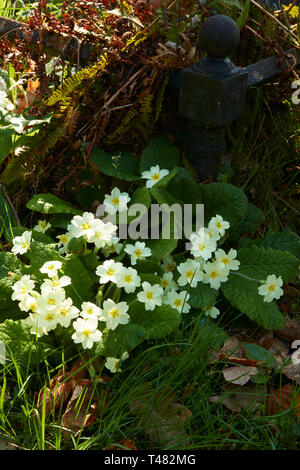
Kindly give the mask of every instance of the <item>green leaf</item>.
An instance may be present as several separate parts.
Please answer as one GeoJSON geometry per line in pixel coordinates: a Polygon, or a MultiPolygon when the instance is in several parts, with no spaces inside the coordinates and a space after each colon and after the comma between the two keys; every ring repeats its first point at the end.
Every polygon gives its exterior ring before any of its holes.
{"type": "Polygon", "coordinates": [[[126,324],[128,325],[120,325],[114,330],[104,332],[102,344],[96,345],[96,353],[100,353],[108,357],[120,357],[125,351],[129,352],[133,349],[139,344],[146,339],[146,333],[143,327],[131,323],[126,324]]]}
{"type": "Polygon", "coordinates": [[[206,225],[210,220],[210,219],[218,214],[222,216],[226,220],[230,222],[231,228],[233,228],[246,214],[248,202],[246,197],[242,190],[230,184],[224,183],[209,183],[201,186],[204,208],[205,219],[206,225]]]}
{"type": "Polygon", "coordinates": [[[158,189],[163,188],[175,198],[187,204],[201,203],[202,199],[201,186],[197,183],[189,172],[184,168],[180,167],[176,167],[166,176],[161,180],[156,183],[151,189],[158,189]]]}
{"type": "Polygon", "coordinates": [[[140,172],[151,170],[149,169],[154,166],[159,165],[160,169],[165,169],[172,170],[175,166],[179,166],[179,162],[180,154],[179,150],[170,140],[166,135],[162,135],[162,136],[151,139],[147,147],[143,150],[140,165],[140,172]]]}
{"type": "Polygon", "coordinates": [[[288,252],[270,248],[259,247],[255,245],[249,248],[242,248],[237,251],[237,258],[241,264],[238,272],[245,275],[258,280],[258,281],[265,280],[268,275],[273,274],[277,276],[281,276],[284,282],[288,282],[297,276],[299,269],[299,260],[288,252]]]}
{"type": "Polygon", "coordinates": [[[74,254],[81,254],[84,252],[85,246],[85,240],[83,236],[82,236],[78,238],[72,237],[69,242],[68,245],[68,251],[74,254]]]}
{"type": "Polygon", "coordinates": [[[71,221],[73,217],[73,215],[63,214],[54,214],[49,220],[50,225],[56,228],[60,228],[66,231],[69,224],[71,224],[71,221]]]}
{"type": "Polygon", "coordinates": [[[69,202],[65,201],[58,197],[52,194],[48,193],[49,194],[37,194],[27,203],[26,207],[31,210],[39,212],[45,214],[56,214],[60,213],[73,214],[75,215],[80,214],[83,212],[74,208],[69,202]]]}
{"type": "Polygon", "coordinates": [[[11,272],[18,275],[23,275],[27,273],[28,268],[25,264],[21,262],[15,254],[8,252],[0,252],[0,278],[8,277],[8,272],[11,272]]]}
{"type": "MultiPolygon", "coordinates": [[[[151,203],[152,200],[150,191],[145,187],[141,187],[143,188],[138,188],[133,194],[130,202],[129,207],[134,205],[136,204],[140,204],[148,208],[150,207],[151,203]]],[[[139,210],[136,215],[128,216],[128,223],[138,218],[140,214],[139,215],[139,210]]]]}
{"type": "Polygon", "coordinates": [[[158,263],[165,257],[174,251],[177,246],[178,240],[176,239],[150,239],[145,241],[147,247],[149,247],[152,251],[151,261],[154,263],[158,263]]]}
{"type": "Polygon", "coordinates": [[[120,152],[115,154],[110,154],[103,151],[99,148],[95,147],[91,154],[91,159],[93,163],[97,166],[100,172],[108,176],[114,177],[122,180],[129,181],[134,181],[140,179],[139,165],[136,157],[128,153],[124,153],[120,152]]]}
{"type": "Polygon", "coordinates": [[[255,232],[260,225],[264,222],[265,216],[263,212],[258,208],[254,205],[248,202],[247,212],[243,220],[242,220],[236,225],[234,229],[230,234],[230,239],[233,241],[239,240],[242,235],[246,233],[251,233],[255,232]]]}
{"type": "Polygon", "coordinates": [[[245,343],[243,343],[243,347],[245,348],[247,358],[258,361],[263,362],[272,367],[277,368],[277,362],[275,357],[271,352],[260,346],[255,344],[245,343]]]}
{"type": "Polygon", "coordinates": [[[299,257],[300,255],[300,237],[295,233],[289,229],[285,229],[284,231],[280,232],[268,231],[266,235],[262,241],[262,246],[266,248],[269,247],[280,250],[287,251],[293,254],[294,256],[299,257]]]}
{"type": "Polygon", "coordinates": [[[165,337],[179,327],[181,320],[181,316],[179,312],[167,305],[164,305],[157,307],[152,311],[146,311],[144,305],[137,302],[131,306],[129,312],[132,322],[144,328],[147,339],[157,339],[165,337]]]}
{"type": "Polygon", "coordinates": [[[54,260],[63,262],[62,263],[61,273],[72,278],[72,285],[65,287],[66,295],[71,297],[74,303],[79,309],[83,301],[93,301],[95,295],[93,291],[94,280],[78,256],[72,254],[65,257],[61,256],[54,248],[54,246],[45,245],[40,243],[35,242],[31,244],[31,248],[29,254],[31,262],[31,270],[38,279],[42,279],[46,276],[40,272],[40,269],[45,262],[54,260]]]}
{"type": "Polygon", "coordinates": [[[285,322],[283,316],[274,302],[264,302],[263,297],[258,292],[259,282],[264,280],[271,274],[282,277],[283,281],[288,282],[297,275],[299,267],[299,261],[290,253],[268,248],[254,246],[247,248],[242,248],[237,251],[237,258],[241,264],[238,272],[230,274],[228,281],[222,285],[222,289],[225,296],[234,307],[238,308],[241,312],[246,314],[251,320],[268,329],[279,329],[283,327],[285,322]],[[239,275],[248,277],[257,281],[253,281],[239,275]]]}
{"type": "Polygon", "coordinates": [[[250,318],[254,322],[266,329],[274,330],[283,328],[285,324],[285,319],[274,302],[267,303],[263,301],[263,297],[258,294],[259,283],[253,282],[234,274],[231,274],[226,283],[222,284],[222,290],[225,296],[232,305],[250,318]]]}
{"type": "Polygon", "coordinates": [[[0,341],[4,342],[6,349],[7,361],[9,361],[12,356],[16,362],[22,366],[27,366],[31,363],[37,365],[44,361],[46,358],[54,349],[51,345],[46,343],[41,339],[36,339],[34,335],[30,333],[30,327],[27,319],[25,320],[21,320],[15,321],[11,320],[7,320],[0,324],[0,341]]]}
{"type": "Polygon", "coordinates": [[[191,288],[189,292],[190,296],[188,302],[192,307],[197,308],[204,308],[208,306],[213,306],[215,303],[218,296],[218,292],[216,289],[212,289],[208,284],[199,283],[196,288],[191,288]]]}

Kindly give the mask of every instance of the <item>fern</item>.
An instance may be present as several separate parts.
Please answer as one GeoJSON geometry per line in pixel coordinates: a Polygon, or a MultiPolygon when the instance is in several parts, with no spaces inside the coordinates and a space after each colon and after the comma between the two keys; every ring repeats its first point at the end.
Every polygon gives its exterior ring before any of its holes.
{"type": "Polygon", "coordinates": [[[30,143],[30,147],[27,147],[21,155],[12,159],[2,174],[0,180],[4,185],[8,186],[17,181],[25,181],[29,178],[32,179],[36,173],[36,169],[41,170],[41,163],[44,159],[49,151],[51,149],[56,145],[58,141],[66,132],[66,125],[62,122],[55,121],[48,126],[41,132],[33,137],[30,143]]]}
{"type": "Polygon", "coordinates": [[[245,24],[247,19],[249,15],[250,5],[250,0],[245,0],[245,3],[243,4],[242,11],[237,21],[237,22],[239,29],[242,29],[245,24]]]}
{"type": "Polygon", "coordinates": [[[153,110],[152,106],[152,102],[154,98],[154,94],[149,94],[145,96],[141,99],[140,105],[140,109],[139,118],[141,123],[147,127],[150,127],[152,124],[150,122],[151,117],[153,110]]]}
{"type": "Polygon", "coordinates": [[[107,136],[104,140],[105,142],[110,144],[116,142],[123,136],[128,132],[133,123],[133,122],[138,114],[138,110],[134,110],[130,109],[127,113],[125,117],[123,118],[121,123],[115,131],[107,136]]]}

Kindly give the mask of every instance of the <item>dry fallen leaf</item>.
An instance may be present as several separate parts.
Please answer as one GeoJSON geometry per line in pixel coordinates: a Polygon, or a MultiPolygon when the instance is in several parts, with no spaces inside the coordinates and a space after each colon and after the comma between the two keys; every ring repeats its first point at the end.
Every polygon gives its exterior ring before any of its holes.
{"type": "Polygon", "coordinates": [[[293,387],[290,383],[284,386],[273,391],[273,395],[268,398],[266,404],[266,413],[269,415],[273,415],[278,413],[281,411],[286,410],[294,406],[294,411],[297,416],[300,416],[300,395],[299,393],[295,400],[294,396],[293,387]]]}
{"type": "Polygon", "coordinates": [[[168,389],[156,395],[153,402],[151,395],[147,394],[141,399],[132,402],[130,406],[130,410],[141,417],[137,426],[141,428],[148,437],[151,442],[158,443],[166,448],[185,447],[189,445],[189,439],[185,429],[188,422],[191,418],[192,412],[185,406],[175,402],[175,392],[168,389]]]}
{"type": "Polygon", "coordinates": [[[256,375],[258,372],[258,368],[254,367],[232,366],[232,367],[225,368],[223,371],[223,375],[226,381],[238,385],[244,385],[250,380],[251,376],[256,375]]]}
{"type": "Polygon", "coordinates": [[[265,393],[264,386],[252,383],[242,386],[231,384],[226,384],[224,387],[224,394],[216,396],[212,396],[208,399],[211,403],[215,403],[220,402],[230,410],[237,413],[246,408],[253,406],[254,410],[258,410],[260,405],[260,404],[264,402],[264,397],[265,393]]]}
{"type": "Polygon", "coordinates": [[[112,445],[102,449],[103,450],[137,450],[137,449],[133,440],[129,439],[122,439],[118,444],[112,445]]]}
{"type": "Polygon", "coordinates": [[[300,319],[291,319],[288,317],[286,317],[286,323],[284,327],[280,330],[276,330],[276,335],[281,338],[285,340],[291,341],[300,340],[300,319]]]}

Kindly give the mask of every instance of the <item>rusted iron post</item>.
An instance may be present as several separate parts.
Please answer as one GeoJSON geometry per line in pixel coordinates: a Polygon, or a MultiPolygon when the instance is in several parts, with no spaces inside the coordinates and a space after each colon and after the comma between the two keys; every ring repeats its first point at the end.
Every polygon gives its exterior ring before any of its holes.
{"type": "Polygon", "coordinates": [[[229,17],[225,15],[212,15],[203,25],[200,34],[200,41],[203,48],[207,52],[207,56],[194,65],[182,71],[180,79],[179,113],[183,118],[187,156],[190,163],[196,170],[200,181],[211,177],[215,178],[219,170],[221,158],[226,150],[225,135],[225,128],[235,120],[242,112],[246,96],[248,76],[247,70],[237,68],[227,56],[237,48],[240,37],[239,29],[236,23],[229,17]]]}

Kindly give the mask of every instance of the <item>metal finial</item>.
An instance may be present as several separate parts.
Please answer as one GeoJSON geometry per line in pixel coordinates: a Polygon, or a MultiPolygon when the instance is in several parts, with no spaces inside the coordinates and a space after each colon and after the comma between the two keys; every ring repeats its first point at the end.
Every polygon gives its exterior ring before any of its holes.
{"type": "Polygon", "coordinates": [[[240,32],[237,23],[229,17],[225,15],[219,14],[209,17],[203,25],[200,31],[200,43],[208,55],[219,57],[225,57],[235,50],[240,40],[240,32]]]}

